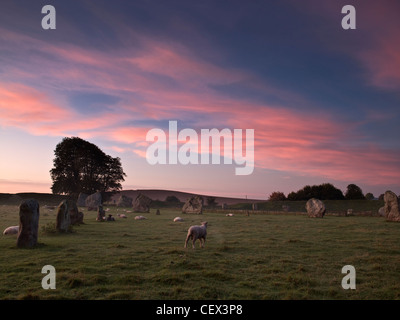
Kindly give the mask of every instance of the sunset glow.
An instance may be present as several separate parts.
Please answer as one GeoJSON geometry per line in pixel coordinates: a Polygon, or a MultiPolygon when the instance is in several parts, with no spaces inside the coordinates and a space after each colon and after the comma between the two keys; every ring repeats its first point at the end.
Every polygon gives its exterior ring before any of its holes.
{"type": "Polygon", "coordinates": [[[340,5],[333,1],[307,1],[299,3],[293,1],[248,3],[233,0],[229,7],[216,1],[205,1],[203,6],[182,1],[170,4],[160,1],[140,2],[114,1],[96,1],[96,6],[80,1],[70,1],[56,4],[59,15],[56,30],[43,30],[40,25],[40,9],[38,5],[25,1],[5,1],[0,14],[0,141],[2,153],[0,160],[0,192],[50,192],[50,173],[55,145],[67,136],[78,136],[98,145],[105,153],[120,157],[127,176],[123,189],[150,188],[169,189],[227,196],[242,196],[265,199],[274,191],[292,192],[310,184],[330,182],[343,190],[350,182],[377,196],[389,189],[400,194],[400,86],[399,3],[392,1],[355,1],[359,16],[357,30],[344,31],[340,26],[340,5]],[[168,121],[177,121],[179,130],[192,127],[199,135],[201,129],[254,129],[255,170],[251,175],[242,178],[234,175],[234,165],[149,165],[146,160],[146,133],[155,127],[168,131],[168,121]],[[86,12],[85,19],[73,13],[86,12]]]}

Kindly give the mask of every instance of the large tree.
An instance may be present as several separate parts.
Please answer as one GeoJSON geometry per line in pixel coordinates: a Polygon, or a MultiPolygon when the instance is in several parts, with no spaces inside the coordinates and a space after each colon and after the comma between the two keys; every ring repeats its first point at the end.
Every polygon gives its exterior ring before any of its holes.
{"type": "Polygon", "coordinates": [[[294,201],[303,200],[308,200],[312,198],[316,198],[322,200],[343,200],[344,198],[342,191],[333,186],[331,183],[324,183],[320,185],[315,185],[311,186],[307,185],[301,189],[296,192],[292,192],[288,194],[288,200],[294,201]]]}
{"type": "Polygon", "coordinates": [[[67,194],[73,196],[77,196],[80,192],[91,194],[98,191],[103,192],[114,192],[122,189],[121,183],[126,175],[123,171],[121,164],[120,158],[114,158],[106,154],[95,145],[78,137],[67,138],[66,136],[56,147],[55,151],[55,157],[53,161],[54,166],[50,171],[53,182],[51,189],[54,194],[67,194]]]}
{"type": "Polygon", "coordinates": [[[365,197],[360,187],[354,184],[349,184],[347,187],[347,189],[345,194],[345,198],[349,200],[365,199],[365,197]]]}

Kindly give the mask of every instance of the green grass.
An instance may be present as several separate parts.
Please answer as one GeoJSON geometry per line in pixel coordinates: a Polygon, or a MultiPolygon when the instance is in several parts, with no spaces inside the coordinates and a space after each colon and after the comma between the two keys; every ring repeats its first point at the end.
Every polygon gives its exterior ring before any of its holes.
{"type": "MultiPolygon", "coordinates": [[[[135,213],[126,213],[129,219],[118,219],[114,222],[95,222],[96,213],[84,211],[86,224],[73,227],[72,232],[61,234],[51,232],[51,224],[55,222],[56,212],[41,207],[38,246],[32,249],[17,249],[15,236],[0,236],[0,299],[227,299],[400,299],[400,224],[386,222],[383,218],[354,216],[350,217],[327,216],[322,219],[311,219],[304,215],[278,214],[271,215],[261,214],[247,216],[243,214],[227,217],[221,213],[208,213],[201,215],[183,215],[185,223],[173,223],[173,217],[183,214],[172,209],[163,209],[158,217],[153,210],[146,215],[147,220],[134,220],[135,213]],[[187,227],[205,220],[209,221],[208,236],[205,249],[183,249],[187,227]],[[341,288],[342,267],[347,264],[354,265],[357,273],[357,290],[345,290],[341,288]],[[45,290],[41,288],[42,267],[49,264],[56,268],[56,290],[45,290]]],[[[4,205],[0,207],[0,230],[18,223],[18,206],[4,205]]],[[[108,212],[117,216],[116,207],[108,212]]]]}

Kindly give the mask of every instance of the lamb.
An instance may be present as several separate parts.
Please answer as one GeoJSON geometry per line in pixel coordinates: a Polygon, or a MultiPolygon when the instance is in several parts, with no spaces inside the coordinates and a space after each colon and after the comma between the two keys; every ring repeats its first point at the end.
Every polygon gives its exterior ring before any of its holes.
{"type": "Polygon", "coordinates": [[[11,235],[18,234],[19,230],[19,226],[11,226],[7,228],[6,228],[3,233],[3,235],[11,235]]]}
{"type": "Polygon", "coordinates": [[[176,222],[183,222],[184,221],[183,218],[179,217],[175,217],[173,221],[176,222]]]}
{"type": "Polygon", "coordinates": [[[198,238],[199,239],[201,248],[204,248],[205,240],[206,242],[207,228],[207,222],[202,222],[201,226],[195,225],[197,226],[191,226],[188,230],[184,248],[187,248],[187,245],[190,238],[192,239],[192,244],[193,250],[195,247],[195,242],[198,238]]]}

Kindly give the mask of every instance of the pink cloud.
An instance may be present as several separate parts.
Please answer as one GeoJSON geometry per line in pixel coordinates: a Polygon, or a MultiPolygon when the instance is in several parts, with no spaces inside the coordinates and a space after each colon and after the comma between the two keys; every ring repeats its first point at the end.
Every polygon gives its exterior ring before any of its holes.
{"type": "Polygon", "coordinates": [[[38,126],[48,125],[51,126],[59,119],[67,117],[69,113],[64,109],[51,102],[46,95],[32,88],[19,84],[2,83],[0,85],[0,109],[1,113],[0,122],[3,126],[12,126],[35,132],[38,126]]]}
{"type": "MultiPolygon", "coordinates": [[[[53,58],[45,63],[40,54],[30,57],[27,62],[20,59],[14,64],[10,62],[4,67],[10,74],[13,81],[26,79],[22,74],[35,75],[43,81],[34,88],[26,84],[0,83],[0,123],[5,126],[15,126],[35,134],[50,135],[65,135],[76,134],[87,139],[98,137],[120,144],[113,151],[120,152],[130,149],[141,157],[145,157],[147,127],[130,127],[124,123],[152,119],[189,121],[199,128],[238,128],[255,130],[255,148],[256,166],[266,168],[302,174],[321,175],[328,178],[355,181],[359,180],[377,183],[392,182],[399,179],[397,154],[378,147],[358,143],[357,124],[349,128],[328,114],[305,114],[277,105],[258,104],[248,100],[236,100],[222,95],[210,88],[209,84],[227,84],[237,82],[244,82],[258,90],[285,97],[292,103],[305,103],[305,99],[261,81],[257,77],[242,70],[225,69],[203,60],[185,48],[149,40],[142,40],[139,50],[125,50],[109,52],[80,48],[71,45],[58,47],[24,36],[9,32],[1,33],[1,38],[16,52],[26,53],[33,48],[53,58]],[[100,113],[87,117],[74,110],[58,92],[59,87],[63,90],[81,90],[117,94],[123,102],[111,107],[112,111],[100,113]],[[53,92],[52,98],[42,92],[53,92]],[[356,149],[351,144],[359,145],[356,149]]],[[[377,51],[372,50],[364,56],[367,64],[372,66],[373,57],[377,58],[376,69],[370,68],[376,82],[382,84],[388,79],[397,79],[397,71],[391,70],[392,63],[385,64],[385,56],[393,54],[389,60],[399,63],[396,55],[397,49],[391,52],[390,46],[383,46],[377,51]]],[[[34,82],[33,75],[28,81],[34,82]]],[[[178,122],[180,129],[185,128],[178,122]]]]}

